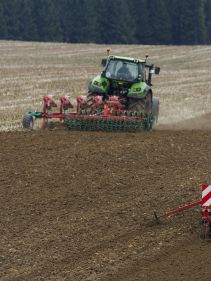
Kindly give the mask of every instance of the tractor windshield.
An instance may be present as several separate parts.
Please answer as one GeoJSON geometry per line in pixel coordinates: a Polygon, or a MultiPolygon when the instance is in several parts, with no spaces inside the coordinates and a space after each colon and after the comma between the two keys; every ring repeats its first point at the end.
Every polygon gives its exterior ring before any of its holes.
{"type": "Polygon", "coordinates": [[[106,78],[110,79],[121,80],[132,82],[136,79],[138,78],[139,73],[138,64],[134,62],[119,60],[110,60],[107,66],[105,73],[106,78]]]}

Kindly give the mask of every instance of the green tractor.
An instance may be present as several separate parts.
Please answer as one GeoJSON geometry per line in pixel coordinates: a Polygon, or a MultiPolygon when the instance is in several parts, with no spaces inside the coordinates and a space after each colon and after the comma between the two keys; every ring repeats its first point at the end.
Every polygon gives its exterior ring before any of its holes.
{"type": "Polygon", "coordinates": [[[152,85],[152,75],[154,74],[159,75],[160,71],[160,67],[156,67],[152,64],[147,63],[148,54],[145,59],[138,59],[116,56],[109,56],[105,59],[102,59],[102,65],[105,67],[101,74],[95,77],[90,83],[88,87],[88,93],[89,91],[88,100],[94,96],[102,96],[104,100],[109,100],[114,96],[119,102],[119,108],[125,110],[126,115],[131,114],[151,114],[153,117],[153,126],[154,128],[158,120],[159,108],[159,98],[153,96],[152,85]]]}

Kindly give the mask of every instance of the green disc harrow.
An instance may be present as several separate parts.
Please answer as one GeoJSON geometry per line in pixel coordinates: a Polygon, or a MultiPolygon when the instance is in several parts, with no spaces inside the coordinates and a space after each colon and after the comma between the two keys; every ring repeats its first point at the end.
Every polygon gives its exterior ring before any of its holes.
{"type": "Polygon", "coordinates": [[[90,131],[121,131],[125,132],[151,130],[153,126],[153,118],[152,114],[144,114],[143,117],[136,118],[132,117],[124,116],[115,117],[117,116],[112,117],[92,116],[83,116],[83,115],[73,118],[65,118],[64,121],[64,126],[66,130],[90,131]]]}

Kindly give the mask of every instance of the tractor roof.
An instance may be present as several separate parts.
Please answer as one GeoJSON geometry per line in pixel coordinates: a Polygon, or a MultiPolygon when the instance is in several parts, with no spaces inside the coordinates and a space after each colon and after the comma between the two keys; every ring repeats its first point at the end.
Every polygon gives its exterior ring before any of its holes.
{"type": "Polygon", "coordinates": [[[111,55],[110,57],[109,55],[109,59],[111,59],[116,60],[114,59],[119,60],[123,60],[131,62],[141,63],[145,63],[146,61],[143,59],[138,59],[126,57],[116,56],[111,55]]]}

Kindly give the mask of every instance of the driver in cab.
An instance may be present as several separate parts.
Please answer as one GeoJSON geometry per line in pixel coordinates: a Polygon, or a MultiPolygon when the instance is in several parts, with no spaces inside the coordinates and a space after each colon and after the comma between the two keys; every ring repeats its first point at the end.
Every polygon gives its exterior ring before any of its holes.
{"type": "Polygon", "coordinates": [[[130,80],[132,76],[130,71],[128,67],[126,62],[123,62],[122,66],[120,68],[117,73],[117,74],[120,80],[121,79],[126,80],[130,80]]]}

